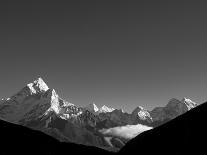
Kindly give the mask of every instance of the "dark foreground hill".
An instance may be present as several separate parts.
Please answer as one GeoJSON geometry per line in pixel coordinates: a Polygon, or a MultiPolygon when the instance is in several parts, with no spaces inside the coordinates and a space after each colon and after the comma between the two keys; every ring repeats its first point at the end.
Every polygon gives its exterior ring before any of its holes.
{"type": "Polygon", "coordinates": [[[63,143],[39,131],[32,130],[28,128],[10,123],[0,120],[0,154],[3,155],[11,154],[13,155],[22,154],[20,155],[24,154],[31,155],[29,154],[44,155],[56,155],[63,154],[65,155],[70,154],[68,155],[75,154],[73,155],[82,154],[99,154],[97,155],[103,154],[107,155],[113,153],[94,147],[81,145],[69,143],[63,143]]]}
{"type": "Polygon", "coordinates": [[[207,103],[204,103],[188,112],[163,125],[153,129],[145,132],[136,137],[130,141],[120,150],[119,154],[129,154],[131,151],[134,154],[147,155],[183,155],[196,154],[194,155],[201,154],[207,154],[207,103]]]}
{"type": "MultiPolygon", "coordinates": [[[[206,124],[207,107],[207,103],[205,103],[163,125],[153,129],[145,132],[141,134],[127,143],[117,154],[123,154],[158,155],[173,155],[206,154],[207,152],[207,128],[206,124]]],[[[38,131],[32,130],[22,126],[9,123],[4,121],[0,121],[0,155],[9,154],[32,154],[45,155],[56,154],[54,155],[64,154],[65,155],[70,154],[74,155],[79,154],[94,154],[98,155],[103,154],[115,154],[110,152],[94,147],[75,144],[67,143],[62,143],[49,136],[44,133],[38,131]]]]}

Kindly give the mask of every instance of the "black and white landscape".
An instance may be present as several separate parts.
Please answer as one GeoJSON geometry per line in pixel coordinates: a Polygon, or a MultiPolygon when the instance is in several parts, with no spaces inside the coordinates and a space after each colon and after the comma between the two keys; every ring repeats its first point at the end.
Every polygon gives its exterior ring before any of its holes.
{"type": "MultiPolygon", "coordinates": [[[[0,116],[1,120],[42,132],[52,137],[60,142],[80,144],[90,146],[97,147],[108,151],[117,152],[125,146],[129,141],[145,131],[152,130],[156,130],[156,128],[170,121],[196,107],[198,104],[186,98],[179,100],[174,98],[169,100],[169,101],[165,107],[156,107],[150,112],[139,105],[131,114],[127,113],[120,109],[116,109],[105,106],[98,108],[94,103],[87,105],[84,107],[79,107],[61,98],[53,88],[49,88],[42,78],[38,78],[33,82],[28,84],[10,98],[2,99],[0,105],[0,116]]],[[[17,130],[21,130],[19,126],[17,130]]]]}
{"type": "Polygon", "coordinates": [[[195,155],[206,154],[206,149],[207,130],[206,125],[207,103],[207,74],[206,70],[207,46],[206,42],[207,34],[207,2],[198,0],[194,1],[156,0],[133,1],[129,0],[83,0],[51,1],[12,0],[7,1],[0,1],[0,155],[8,154],[15,155],[21,154],[50,155],[102,154],[147,155],[195,155]]]}

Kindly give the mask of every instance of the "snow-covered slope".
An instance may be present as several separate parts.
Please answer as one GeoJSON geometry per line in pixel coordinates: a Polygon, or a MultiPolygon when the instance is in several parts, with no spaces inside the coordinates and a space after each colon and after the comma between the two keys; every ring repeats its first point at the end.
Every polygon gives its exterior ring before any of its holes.
{"type": "Polygon", "coordinates": [[[104,113],[111,112],[115,110],[114,108],[110,108],[104,105],[105,106],[102,106],[99,110],[100,113],[104,113]]]}
{"type": "Polygon", "coordinates": [[[142,107],[140,106],[139,106],[132,112],[132,116],[133,122],[138,123],[141,121],[144,122],[145,121],[149,123],[153,121],[151,116],[149,112],[150,111],[148,111],[142,107]]]}
{"type": "Polygon", "coordinates": [[[48,87],[41,78],[36,79],[34,82],[29,84],[19,91],[19,92],[8,99],[3,101],[0,105],[0,119],[1,117],[9,121],[16,123],[21,119],[22,119],[27,112],[32,111],[33,108],[39,107],[39,111],[41,111],[41,108],[45,107],[48,108],[50,107],[51,97],[52,93],[51,95],[49,88],[48,87]]]}
{"type": "Polygon", "coordinates": [[[6,100],[2,100],[2,102],[0,105],[0,117],[1,117],[9,121],[16,123],[21,120],[28,120],[30,115],[36,115],[36,117],[41,117],[42,115],[46,115],[50,112],[53,112],[59,116],[65,119],[69,119],[69,117],[72,117],[79,114],[81,110],[73,104],[61,99],[54,89],[49,89],[49,88],[42,78],[39,78],[33,82],[28,84],[16,94],[11,97],[10,99],[6,100]]]}
{"type": "Polygon", "coordinates": [[[30,90],[31,95],[34,94],[41,93],[42,92],[46,92],[49,88],[46,83],[45,83],[41,77],[40,77],[32,83],[27,84],[27,86],[30,90]]]}
{"type": "Polygon", "coordinates": [[[198,107],[198,104],[189,99],[184,97],[181,101],[182,102],[184,102],[188,109],[188,110],[192,110],[191,109],[196,107],[197,105],[198,107]]]}
{"type": "Polygon", "coordinates": [[[100,110],[99,109],[95,103],[93,103],[88,105],[84,108],[90,111],[91,112],[96,113],[100,110]]]}

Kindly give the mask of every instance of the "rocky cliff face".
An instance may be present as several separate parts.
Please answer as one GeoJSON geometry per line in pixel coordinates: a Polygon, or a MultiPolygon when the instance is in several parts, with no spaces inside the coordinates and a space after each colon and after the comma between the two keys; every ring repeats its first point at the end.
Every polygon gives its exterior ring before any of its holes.
{"type": "Polygon", "coordinates": [[[166,123],[166,122],[175,118],[185,113],[191,109],[199,105],[189,99],[187,99],[185,98],[180,101],[180,100],[174,98],[170,100],[169,100],[168,104],[164,107],[157,107],[153,109],[150,113],[151,116],[154,124],[158,124],[154,126],[157,126],[166,123]]]}

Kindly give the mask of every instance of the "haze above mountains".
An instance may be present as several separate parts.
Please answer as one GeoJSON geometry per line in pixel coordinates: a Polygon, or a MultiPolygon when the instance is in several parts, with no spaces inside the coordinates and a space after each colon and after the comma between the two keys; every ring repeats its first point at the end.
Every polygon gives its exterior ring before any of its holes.
{"type": "Polygon", "coordinates": [[[0,28],[1,54],[0,69],[1,73],[0,88],[0,104],[0,148],[0,154],[4,154],[4,151],[15,151],[11,154],[22,154],[22,150],[26,155],[39,152],[35,154],[77,154],[71,152],[100,155],[99,151],[105,153],[111,151],[126,154],[147,154],[152,155],[157,154],[162,155],[205,154],[207,145],[201,141],[207,139],[207,130],[205,126],[207,110],[207,104],[198,105],[207,101],[206,71],[207,61],[206,29],[207,25],[207,1],[121,1],[49,1],[13,1],[0,1],[0,13],[1,21],[0,28]],[[40,78],[33,81],[35,76],[43,76],[44,80],[40,78]]]}

